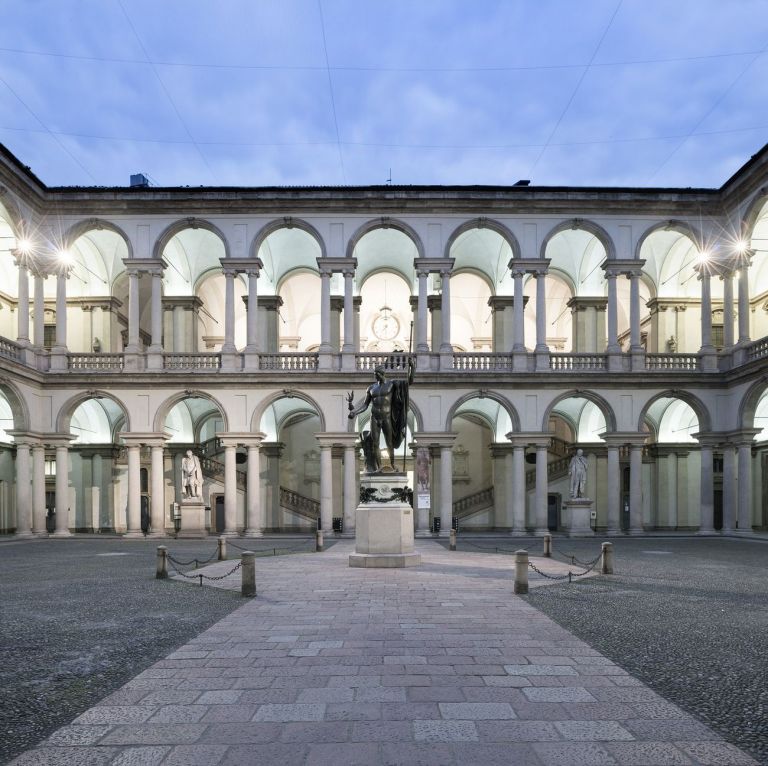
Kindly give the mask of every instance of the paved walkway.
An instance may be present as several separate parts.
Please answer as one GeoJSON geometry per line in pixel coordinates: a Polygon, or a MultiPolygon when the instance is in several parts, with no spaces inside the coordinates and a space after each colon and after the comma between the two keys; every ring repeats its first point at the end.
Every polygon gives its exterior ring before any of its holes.
{"type": "MultiPolygon", "coordinates": [[[[466,764],[579,765],[594,764],[754,764],[753,760],[511,593],[513,559],[509,556],[447,551],[431,540],[418,543],[425,563],[419,568],[400,570],[363,570],[346,566],[351,544],[343,541],[327,552],[256,560],[258,596],[149,669],[13,762],[19,766],[33,764],[158,764],[168,765],[261,764],[352,766],[359,764],[466,764]]],[[[215,575],[232,567],[224,561],[206,570],[215,575]]],[[[567,566],[538,562],[545,571],[563,571],[567,566]]]]}

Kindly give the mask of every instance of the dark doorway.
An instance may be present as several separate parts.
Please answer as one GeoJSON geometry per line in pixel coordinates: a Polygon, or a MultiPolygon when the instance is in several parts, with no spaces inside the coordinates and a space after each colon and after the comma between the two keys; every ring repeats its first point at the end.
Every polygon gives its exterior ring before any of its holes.
{"type": "Polygon", "coordinates": [[[547,502],[547,525],[549,531],[557,531],[559,527],[561,498],[560,494],[549,494],[547,502]]]}
{"type": "Polygon", "coordinates": [[[215,503],[213,507],[212,531],[219,533],[223,532],[225,526],[224,505],[224,495],[215,495],[215,503]]]}
{"type": "Polygon", "coordinates": [[[715,488],[713,492],[713,525],[715,530],[722,530],[723,526],[723,490],[715,488]]]}

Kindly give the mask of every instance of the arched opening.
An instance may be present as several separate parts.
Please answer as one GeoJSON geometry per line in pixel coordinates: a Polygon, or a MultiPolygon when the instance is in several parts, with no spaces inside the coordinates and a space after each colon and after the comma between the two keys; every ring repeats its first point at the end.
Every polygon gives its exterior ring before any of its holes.
{"type": "Polygon", "coordinates": [[[0,336],[14,340],[17,338],[16,312],[18,308],[18,286],[19,282],[18,269],[11,252],[17,248],[17,240],[12,217],[4,205],[0,201],[0,282],[3,286],[3,292],[7,295],[6,299],[0,302],[0,336]]]}
{"type": "Polygon", "coordinates": [[[749,240],[749,246],[754,252],[749,272],[750,317],[751,321],[750,337],[757,339],[762,338],[768,335],[768,202],[765,202],[757,213],[749,240]]]}
{"type": "MultiPolygon", "coordinates": [[[[570,285],[562,276],[551,271],[545,276],[546,308],[546,323],[545,327],[546,343],[551,352],[571,351],[573,344],[573,331],[569,305],[573,293],[570,285]]],[[[527,302],[524,323],[525,343],[529,351],[534,350],[536,343],[536,308],[537,279],[529,278],[524,284],[524,298],[527,302]]]]}
{"type": "MultiPolygon", "coordinates": [[[[315,435],[323,429],[320,414],[310,402],[299,398],[280,397],[269,404],[262,414],[259,429],[267,435],[261,446],[261,478],[260,489],[266,529],[270,531],[309,531],[317,528],[320,505],[320,452],[315,435]]],[[[341,455],[333,454],[334,483],[341,480],[341,455]]]]}
{"type": "MultiPolygon", "coordinates": [[[[281,352],[317,351],[321,341],[321,281],[316,266],[313,271],[306,268],[292,270],[280,283],[278,293],[278,304],[273,313],[278,346],[281,352]]],[[[338,350],[338,333],[336,339],[336,350],[338,350]]],[[[332,331],[332,345],[334,340],[332,331]]]]}
{"type": "Polygon", "coordinates": [[[10,533],[16,526],[15,516],[13,510],[11,491],[15,481],[15,468],[13,444],[15,439],[8,431],[13,430],[16,426],[11,404],[1,389],[0,391],[0,533],[10,533]]]}

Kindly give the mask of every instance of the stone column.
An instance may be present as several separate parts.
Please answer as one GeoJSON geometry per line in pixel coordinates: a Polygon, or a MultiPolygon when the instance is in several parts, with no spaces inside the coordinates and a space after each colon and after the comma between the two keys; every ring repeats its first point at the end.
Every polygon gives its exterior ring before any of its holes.
{"type": "Polygon", "coordinates": [[[535,349],[536,353],[548,353],[549,349],[546,342],[546,269],[542,269],[535,272],[534,275],[537,281],[536,302],[536,345],[535,349]]]}
{"type": "Polygon", "coordinates": [[[357,475],[357,448],[355,444],[344,444],[343,473],[344,478],[343,499],[343,532],[346,534],[352,534],[355,530],[355,512],[358,502],[357,475]]]}
{"type": "Polygon", "coordinates": [[[162,270],[156,270],[151,273],[151,343],[149,351],[155,353],[163,353],[162,330],[162,270]]]}
{"type": "Polygon", "coordinates": [[[723,286],[723,320],[724,326],[723,331],[724,351],[730,351],[734,344],[734,307],[733,284],[733,275],[729,273],[722,276],[723,286]]]}
{"type": "Polygon", "coordinates": [[[139,326],[140,313],[139,300],[139,272],[136,268],[127,268],[129,283],[128,308],[128,344],[125,350],[128,353],[138,353],[140,349],[139,346],[140,339],[139,326]]]}
{"type": "Polygon", "coordinates": [[[255,371],[259,369],[259,360],[258,355],[261,350],[261,342],[259,337],[258,304],[258,278],[262,264],[260,260],[254,258],[245,269],[248,279],[247,313],[246,320],[246,346],[244,352],[244,368],[249,371],[255,371]]]}
{"type": "Polygon", "coordinates": [[[321,288],[321,342],[319,350],[320,354],[327,354],[331,353],[331,303],[330,282],[332,274],[331,270],[320,266],[321,288]]]}
{"type": "Polygon", "coordinates": [[[247,449],[247,527],[245,531],[245,537],[263,537],[264,521],[260,493],[260,443],[249,443],[247,449]]]}
{"type": "Polygon", "coordinates": [[[619,453],[619,446],[614,444],[609,444],[607,448],[607,534],[612,535],[620,534],[622,530],[620,521],[621,509],[621,505],[619,453]]]}
{"type": "Polygon", "coordinates": [[[237,351],[234,341],[235,307],[234,282],[236,274],[236,269],[232,266],[226,265],[222,258],[222,267],[225,280],[225,304],[224,341],[222,347],[222,353],[233,354],[237,351]]]}
{"type": "Polygon", "coordinates": [[[57,274],[56,309],[56,333],[55,344],[51,351],[50,370],[65,371],[68,367],[67,326],[67,281],[70,270],[62,268],[57,274]]]}
{"type": "Polygon", "coordinates": [[[237,448],[235,444],[226,444],[224,448],[225,452],[224,471],[224,523],[225,527],[222,533],[224,535],[233,536],[237,535],[237,494],[236,471],[236,450],[237,448]]]}
{"type": "Polygon", "coordinates": [[[618,311],[617,288],[617,275],[615,271],[607,270],[605,274],[605,278],[607,282],[608,303],[607,308],[607,345],[606,352],[610,354],[619,354],[621,350],[618,344],[618,311]]]}
{"type": "Polygon", "coordinates": [[[33,475],[32,497],[33,507],[33,533],[37,536],[47,536],[46,521],[45,480],[45,447],[42,445],[34,445],[32,449],[33,475]]]}
{"type": "Polygon", "coordinates": [[[41,350],[44,346],[44,281],[47,275],[39,271],[34,271],[34,310],[33,341],[35,346],[41,350]]]}
{"type": "Polygon", "coordinates": [[[453,472],[452,457],[452,446],[442,445],[440,447],[440,528],[439,537],[448,537],[452,528],[453,506],[452,477],[453,472]]]}
{"type": "Polygon", "coordinates": [[[16,526],[15,537],[20,538],[32,537],[30,477],[30,444],[17,440],[15,465],[16,481],[16,526]]]}
{"type": "Polygon", "coordinates": [[[738,285],[738,343],[742,345],[750,342],[749,318],[750,317],[749,286],[748,276],[749,268],[749,262],[745,261],[739,270],[738,285]]]}
{"type": "Polygon", "coordinates": [[[417,271],[418,285],[417,323],[416,330],[416,349],[417,353],[429,353],[427,325],[428,319],[428,282],[429,270],[415,265],[418,261],[414,263],[417,271]]]}
{"type": "Polygon", "coordinates": [[[176,304],[173,309],[173,351],[177,353],[187,351],[193,350],[186,347],[184,330],[185,324],[185,310],[182,305],[176,304]]]}
{"type": "Polygon", "coordinates": [[[512,499],[513,521],[513,533],[516,535],[525,534],[527,530],[526,519],[526,497],[525,474],[525,447],[521,445],[513,446],[512,463],[512,499]]]}
{"type": "Polygon", "coordinates": [[[536,471],[535,476],[536,480],[535,491],[535,535],[542,535],[548,532],[547,506],[548,502],[548,449],[546,445],[536,445],[536,471]]]}
{"type": "Polygon", "coordinates": [[[69,529],[69,453],[68,446],[59,444],[56,448],[56,472],[55,495],[56,525],[53,537],[68,537],[72,535],[69,529]]]}
{"type": "Polygon", "coordinates": [[[504,444],[498,443],[492,443],[490,447],[492,462],[492,476],[494,495],[493,524],[494,529],[510,532],[513,527],[513,520],[511,516],[511,502],[509,488],[511,477],[511,472],[508,465],[506,457],[511,454],[511,448],[504,444]]]}
{"type": "Polygon", "coordinates": [[[723,482],[722,487],[723,509],[723,521],[722,532],[732,532],[736,524],[736,502],[737,496],[736,473],[736,452],[733,444],[727,443],[723,445],[723,482]]]}
{"type": "Polygon", "coordinates": [[[641,344],[640,317],[640,288],[641,272],[637,271],[633,271],[629,273],[630,287],[630,351],[633,353],[642,353],[644,349],[641,344]]]}
{"type": "Polygon", "coordinates": [[[738,443],[738,534],[751,535],[753,531],[752,524],[752,434],[747,439],[738,443]]]}
{"type": "Polygon", "coordinates": [[[127,531],[124,537],[142,537],[140,512],[141,504],[140,479],[140,444],[127,444],[128,489],[127,506],[127,531]]]}
{"type": "Polygon", "coordinates": [[[442,290],[441,301],[441,339],[440,354],[453,354],[453,348],[451,342],[451,314],[450,285],[451,269],[445,268],[440,270],[442,290]]]}
{"type": "Polygon", "coordinates": [[[165,527],[165,493],[164,470],[164,446],[160,444],[151,445],[151,470],[150,531],[151,537],[162,537],[166,536],[165,527]]]}
{"type": "Polygon", "coordinates": [[[711,341],[712,327],[711,283],[709,274],[700,269],[699,276],[701,283],[701,353],[713,350],[711,341]]]}
{"type": "Polygon", "coordinates": [[[643,534],[642,503],[642,460],[643,444],[632,444],[630,448],[630,507],[629,534],[643,534]]]}
{"type": "Polygon", "coordinates": [[[513,329],[513,344],[512,348],[513,352],[526,352],[524,332],[524,309],[523,280],[525,272],[521,269],[513,269],[512,274],[514,282],[513,329]]]}
{"type": "Polygon", "coordinates": [[[332,444],[320,444],[320,518],[322,532],[332,533],[333,500],[332,493],[333,482],[332,467],[332,444]]]}
{"type": "Polygon", "coordinates": [[[713,498],[713,454],[712,445],[701,441],[700,452],[701,465],[700,486],[700,504],[701,512],[699,534],[711,534],[714,532],[713,521],[714,505],[713,498]]]}
{"type": "Polygon", "coordinates": [[[30,325],[29,284],[29,273],[23,260],[22,256],[14,251],[14,255],[18,269],[18,298],[17,321],[17,342],[23,346],[30,346],[30,335],[29,331],[30,325]]]}
{"type": "Polygon", "coordinates": [[[357,350],[354,345],[354,313],[353,309],[354,275],[355,273],[353,269],[346,269],[343,271],[344,283],[344,305],[343,309],[344,317],[343,321],[344,325],[344,340],[342,349],[342,353],[351,354],[357,350]]]}

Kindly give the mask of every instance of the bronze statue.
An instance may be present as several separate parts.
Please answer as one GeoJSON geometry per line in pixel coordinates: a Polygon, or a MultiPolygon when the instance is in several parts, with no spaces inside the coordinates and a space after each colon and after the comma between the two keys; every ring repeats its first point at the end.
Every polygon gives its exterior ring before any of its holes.
{"type": "Polygon", "coordinates": [[[375,382],[368,387],[364,401],[359,407],[355,408],[352,401],[353,397],[352,392],[348,397],[349,419],[353,419],[371,406],[370,431],[362,432],[361,439],[368,473],[386,473],[397,472],[395,465],[395,451],[402,443],[406,434],[408,406],[408,389],[413,380],[414,370],[412,359],[408,358],[408,379],[391,381],[386,379],[385,369],[382,365],[375,368],[375,382]],[[389,466],[382,466],[382,457],[379,445],[382,432],[384,436],[389,462],[389,466]]]}

